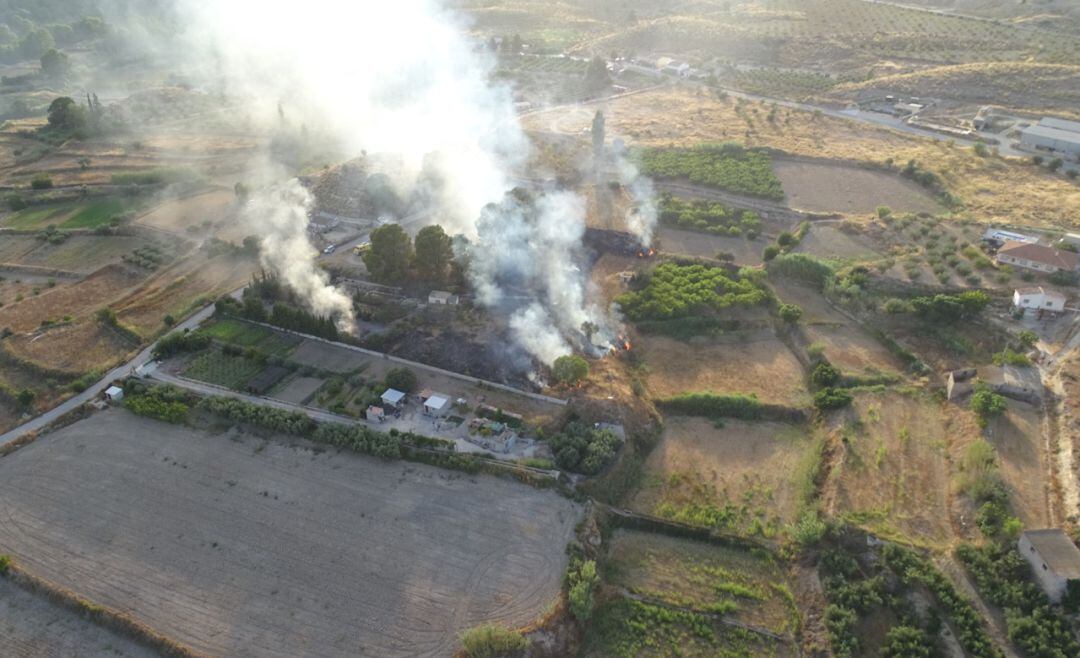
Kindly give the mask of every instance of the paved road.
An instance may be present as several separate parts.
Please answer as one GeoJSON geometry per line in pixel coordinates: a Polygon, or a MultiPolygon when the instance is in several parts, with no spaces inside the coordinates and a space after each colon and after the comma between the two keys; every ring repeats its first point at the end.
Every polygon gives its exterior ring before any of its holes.
{"type": "MultiPolygon", "coordinates": [[[[43,414],[0,436],[0,444],[13,440],[28,432],[39,430],[60,417],[99,396],[113,381],[129,376],[137,366],[149,360],[155,343],[140,352],[130,360],[108,372],[102,379],[85,390],[43,414]]],[[[211,304],[197,312],[176,326],[176,329],[195,329],[213,314],[215,307],[211,304]]]]}

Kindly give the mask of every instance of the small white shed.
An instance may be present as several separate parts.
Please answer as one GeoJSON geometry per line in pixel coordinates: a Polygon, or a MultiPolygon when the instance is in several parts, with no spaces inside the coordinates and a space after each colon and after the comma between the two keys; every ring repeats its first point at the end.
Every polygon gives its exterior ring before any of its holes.
{"type": "Polygon", "coordinates": [[[116,385],[108,387],[105,391],[105,396],[108,401],[112,403],[121,403],[124,397],[124,390],[116,385]]]}
{"type": "Polygon", "coordinates": [[[381,399],[384,405],[391,408],[397,408],[403,402],[406,397],[406,393],[392,388],[389,388],[382,394],[381,399]]]}
{"type": "Polygon", "coordinates": [[[450,408],[450,402],[448,397],[441,394],[434,394],[427,398],[423,405],[425,413],[432,416],[443,416],[450,408]]]}
{"type": "Polygon", "coordinates": [[[430,292],[428,302],[429,304],[442,305],[456,305],[460,302],[458,295],[445,291],[435,290],[430,292]]]}

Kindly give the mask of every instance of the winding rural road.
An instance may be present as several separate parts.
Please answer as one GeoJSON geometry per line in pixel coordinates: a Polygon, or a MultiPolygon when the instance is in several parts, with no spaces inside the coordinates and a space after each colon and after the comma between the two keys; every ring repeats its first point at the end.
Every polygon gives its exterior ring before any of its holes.
{"type": "MultiPolygon", "coordinates": [[[[138,365],[149,360],[156,341],[126,362],[110,371],[96,383],[52,409],[5,433],[0,436],[0,446],[29,432],[39,430],[85,403],[97,398],[113,381],[129,376],[138,365]]],[[[177,325],[174,329],[195,329],[213,314],[215,306],[210,304],[177,325]]]]}

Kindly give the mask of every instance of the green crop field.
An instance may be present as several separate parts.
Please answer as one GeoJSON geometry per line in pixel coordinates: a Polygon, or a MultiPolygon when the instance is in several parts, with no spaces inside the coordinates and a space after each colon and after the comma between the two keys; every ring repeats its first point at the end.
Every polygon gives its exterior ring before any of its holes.
{"type": "Polygon", "coordinates": [[[643,173],[661,179],[687,179],[692,183],[752,196],[782,201],[784,194],[781,183],[773,170],[771,157],[764,152],[745,148],[737,144],[707,144],[689,148],[652,148],[641,150],[640,157],[643,173]]]}
{"type": "Polygon", "coordinates": [[[198,356],[183,372],[184,376],[193,379],[234,389],[242,388],[244,384],[261,371],[265,367],[257,361],[240,356],[228,356],[216,350],[210,350],[198,356]]]}
{"type": "Polygon", "coordinates": [[[4,225],[10,228],[21,230],[32,230],[42,228],[51,224],[61,229],[91,229],[107,224],[115,217],[133,209],[136,205],[129,201],[118,199],[105,199],[86,203],[71,202],[30,207],[15,213],[3,221],[4,225]]]}
{"type": "Polygon", "coordinates": [[[265,328],[235,319],[222,319],[204,327],[203,330],[217,340],[245,347],[254,347],[266,353],[283,356],[292,350],[300,341],[293,337],[275,332],[265,328]]]}

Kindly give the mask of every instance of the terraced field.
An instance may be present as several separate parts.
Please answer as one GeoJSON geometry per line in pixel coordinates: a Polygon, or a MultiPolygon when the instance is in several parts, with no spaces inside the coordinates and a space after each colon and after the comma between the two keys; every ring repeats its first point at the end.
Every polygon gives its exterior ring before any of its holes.
{"type": "Polygon", "coordinates": [[[325,452],[237,433],[221,436],[162,424],[112,409],[42,438],[0,461],[0,553],[8,553],[27,570],[72,589],[89,600],[124,611],[158,631],[210,655],[284,657],[303,655],[447,656],[454,652],[459,632],[488,621],[519,627],[540,616],[557,594],[566,564],[564,548],[580,515],[578,506],[550,491],[539,491],[510,480],[459,474],[419,465],[325,452]]]}

